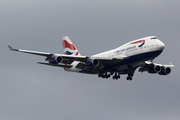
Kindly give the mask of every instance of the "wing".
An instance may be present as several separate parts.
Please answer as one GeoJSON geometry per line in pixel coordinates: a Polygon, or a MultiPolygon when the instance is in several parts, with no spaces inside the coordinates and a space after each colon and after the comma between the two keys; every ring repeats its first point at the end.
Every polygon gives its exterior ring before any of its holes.
{"type": "Polygon", "coordinates": [[[15,49],[8,45],[9,49],[12,51],[16,51],[25,53],[37,55],[42,56],[46,56],[47,57],[52,55],[50,53],[42,52],[32,51],[19,49],[15,49]]]}
{"type": "Polygon", "coordinates": [[[73,66],[71,65],[58,64],[53,64],[41,62],[37,62],[40,64],[52,66],[58,67],[71,68],[73,66]]]}
{"type": "MultiPolygon", "coordinates": [[[[161,64],[153,63],[153,65],[163,67],[170,67],[171,68],[175,67],[170,61],[169,65],[165,65],[161,64]]],[[[146,61],[141,65],[144,66],[148,66],[152,65],[152,63],[148,61],[146,61]]]]}
{"type": "Polygon", "coordinates": [[[147,71],[149,73],[158,73],[160,75],[167,75],[171,73],[171,68],[176,67],[171,63],[169,63],[169,65],[158,64],[156,63],[152,63],[148,61],[146,61],[141,64],[140,65],[139,72],[142,72],[147,71]]]}
{"type": "Polygon", "coordinates": [[[55,54],[44,52],[32,51],[19,49],[15,49],[12,47],[8,45],[9,49],[12,51],[18,51],[19,52],[31,54],[41,56],[47,57],[45,60],[47,61],[51,59],[52,57],[57,56],[62,57],[64,59],[68,59],[72,61],[80,61],[85,62],[87,58],[86,56],[74,56],[62,54],[56,54],[55,52],[55,54]]]}
{"type": "Polygon", "coordinates": [[[37,62],[40,64],[55,66],[60,67],[64,67],[68,68],[73,66],[70,64],[74,61],[77,61],[81,62],[76,66],[76,68],[83,69],[88,68],[86,67],[91,68],[92,71],[92,66],[93,67],[96,67],[94,68],[93,69],[97,69],[101,67],[106,65],[110,65],[115,64],[122,61],[124,59],[122,58],[117,58],[101,57],[95,57],[79,56],[70,55],[60,54],[56,54],[44,52],[33,51],[18,49],[14,49],[13,47],[9,46],[8,46],[11,51],[17,51],[19,52],[31,54],[35,55],[42,56],[46,57],[45,61],[49,61],[49,63],[37,62]],[[98,68],[97,66],[98,64],[98,68]],[[62,64],[59,64],[60,63],[62,64]]]}

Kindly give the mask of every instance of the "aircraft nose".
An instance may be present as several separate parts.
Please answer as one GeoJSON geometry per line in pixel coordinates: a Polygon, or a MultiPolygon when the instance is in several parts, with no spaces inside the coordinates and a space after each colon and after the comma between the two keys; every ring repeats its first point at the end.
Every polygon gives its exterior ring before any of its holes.
{"type": "Polygon", "coordinates": [[[159,41],[160,42],[159,47],[159,49],[163,51],[165,46],[165,44],[163,42],[159,41]]]}

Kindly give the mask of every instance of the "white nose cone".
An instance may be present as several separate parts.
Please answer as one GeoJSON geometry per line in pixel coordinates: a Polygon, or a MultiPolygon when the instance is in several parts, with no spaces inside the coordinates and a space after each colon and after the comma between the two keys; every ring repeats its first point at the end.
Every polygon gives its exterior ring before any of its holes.
{"type": "Polygon", "coordinates": [[[165,46],[165,44],[163,42],[159,41],[160,42],[159,47],[159,49],[163,51],[165,46]]]}

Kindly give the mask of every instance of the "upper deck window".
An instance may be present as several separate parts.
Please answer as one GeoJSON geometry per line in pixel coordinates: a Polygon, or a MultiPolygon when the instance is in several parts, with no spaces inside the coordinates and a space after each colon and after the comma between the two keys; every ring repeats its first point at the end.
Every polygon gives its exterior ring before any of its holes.
{"type": "Polygon", "coordinates": [[[153,37],[150,39],[157,39],[157,37],[153,37]]]}

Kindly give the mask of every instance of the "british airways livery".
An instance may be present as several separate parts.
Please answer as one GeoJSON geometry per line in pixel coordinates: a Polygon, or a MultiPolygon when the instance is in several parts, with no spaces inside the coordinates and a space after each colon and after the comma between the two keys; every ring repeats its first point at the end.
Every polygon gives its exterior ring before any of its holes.
{"type": "Polygon", "coordinates": [[[10,46],[8,46],[11,51],[15,51],[32,54],[46,57],[44,62],[37,62],[40,64],[54,66],[59,67],[63,67],[65,71],[69,71],[81,73],[93,74],[97,74],[98,76],[99,77],[108,79],[111,75],[113,79],[119,79],[121,74],[127,74],[127,80],[132,80],[132,78],[136,69],[139,68],[139,72],[143,72],[146,71],[149,73],[162,75],[166,75],[170,74],[171,70],[171,68],[175,66],[171,63],[168,65],[157,64],[153,62],[154,59],[161,54],[165,47],[164,43],[160,41],[157,37],[153,36],[151,36],[132,41],[125,44],[117,48],[105,52],[90,56],[82,56],[80,53],[71,41],[68,36],[66,36],[62,38],[62,40],[63,45],[65,54],[58,54],[42,52],[25,50],[19,49],[15,49],[10,46]]]}

